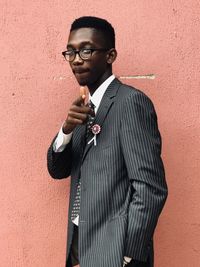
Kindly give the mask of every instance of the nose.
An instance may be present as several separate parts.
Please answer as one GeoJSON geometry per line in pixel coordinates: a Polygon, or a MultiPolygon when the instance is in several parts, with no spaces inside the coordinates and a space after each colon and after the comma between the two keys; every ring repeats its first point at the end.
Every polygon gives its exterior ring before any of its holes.
{"type": "Polygon", "coordinates": [[[72,63],[74,65],[78,65],[83,64],[83,61],[79,55],[79,53],[77,53],[76,52],[75,57],[72,63]]]}

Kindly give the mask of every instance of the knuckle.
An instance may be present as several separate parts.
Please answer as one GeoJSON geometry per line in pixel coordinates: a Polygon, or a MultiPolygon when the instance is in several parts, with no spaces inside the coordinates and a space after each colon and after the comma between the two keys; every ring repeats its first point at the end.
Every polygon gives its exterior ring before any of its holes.
{"type": "Polygon", "coordinates": [[[71,110],[77,109],[76,108],[77,106],[76,105],[72,105],[70,109],[71,110]]]}

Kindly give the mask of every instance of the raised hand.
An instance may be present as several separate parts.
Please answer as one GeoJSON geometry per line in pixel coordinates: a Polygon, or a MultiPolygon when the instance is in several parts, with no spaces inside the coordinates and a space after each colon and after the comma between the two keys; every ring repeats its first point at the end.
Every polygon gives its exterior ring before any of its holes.
{"type": "Polygon", "coordinates": [[[84,87],[84,90],[81,86],[80,91],[80,96],[73,102],[71,107],[70,108],[66,119],[63,125],[63,132],[66,134],[68,134],[72,132],[77,125],[79,125],[83,124],[87,121],[88,115],[94,116],[94,111],[90,108],[87,106],[85,104],[86,92],[84,87]]]}

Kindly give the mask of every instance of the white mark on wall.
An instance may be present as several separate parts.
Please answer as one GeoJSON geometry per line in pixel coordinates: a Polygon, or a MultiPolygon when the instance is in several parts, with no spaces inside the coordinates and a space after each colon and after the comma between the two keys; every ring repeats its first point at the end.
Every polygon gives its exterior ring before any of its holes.
{"type": "Polygon", "coordinates": [[[71,79],[74,77],[70,76],[66,76],[60,75],[62,76],[53,76],[53,80],[62,80],[71,79]]]}
{"type": "MultiPolygon", "coordinates": [[[[155,74],[148,74],[146,75],[130,75],[122,76],[118,76],[119,79],[148,79],[152,80],[155,79],[156,75],[155,77],[155,74]]],[[[53,80],[60,80],[71,79],[74,77],[72,76],[64,76],[60,75],[62,76],[55,76],[54,75],[53,80]]]]}
{"type": "Polygon", "coordinates": [[[155,79],[156,75],[155,77],[155,74],[148,74],[146,75],[134,75],[120,76],[117,78],[122,79],[151,79],[151,80],[155,79]]]}

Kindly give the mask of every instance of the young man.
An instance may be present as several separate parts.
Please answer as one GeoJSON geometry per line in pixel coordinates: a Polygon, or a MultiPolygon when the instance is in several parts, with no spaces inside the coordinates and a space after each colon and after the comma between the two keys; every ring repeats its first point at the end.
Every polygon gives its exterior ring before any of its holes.
{"type": "Polygon", "coordinates": [[[72,104],[67,117],[60,131],[53,141],[48,151],[48,169],[51,176],[57,180],[71,176],[71,184],[68,227],[68,241],[66,261],[66,267],[78,264],[82,267],[121,267],[125,265],[131,267],[153,267],[153,233],[167,196],[167,189],[162,161],[160,156],[161,150],[161,140],[157,125],[156,114],[152,102],[139,90],[123,84],[112,74],[112,64],[117,56],[115,45],[115,35],[113,27],[105,20],[94,17],[81,17],[72,23],[67,46],[67,51],[63,52],[64,58],[68,61],[74,75],[80,86],[88,86],[90,103],[85,103],[85,95],[78,97],[72,104]]]}

